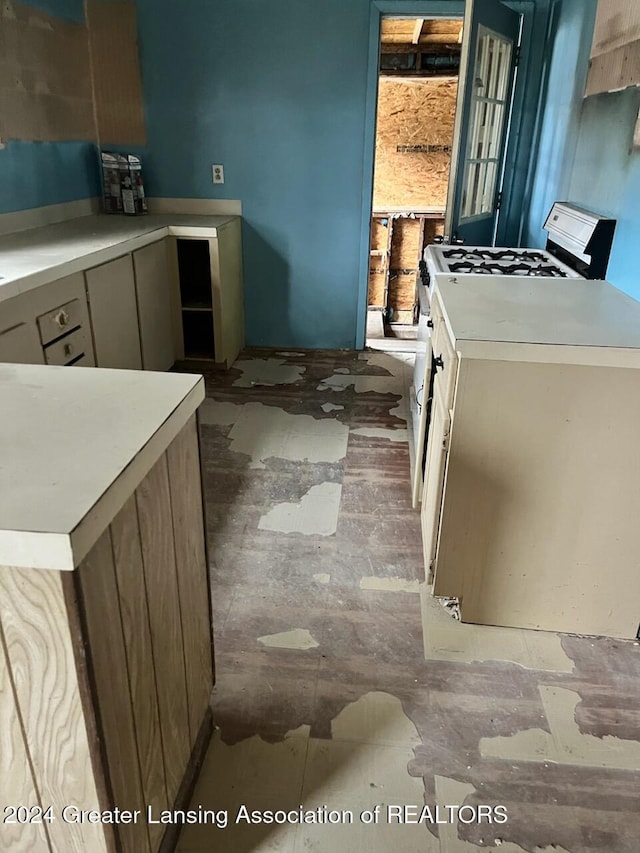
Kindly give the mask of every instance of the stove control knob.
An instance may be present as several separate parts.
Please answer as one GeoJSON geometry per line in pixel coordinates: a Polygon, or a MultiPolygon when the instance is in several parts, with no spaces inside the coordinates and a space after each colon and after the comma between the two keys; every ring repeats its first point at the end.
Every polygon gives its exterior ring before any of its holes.
{"type": "Polygon", "coordinates": [[[434,324],[432,319],[430,317],[426,322],[427,327],[431,329],[433,329],[434,328],[434,324]]]}
{"type": "Polygon", "coordinates": [[[438,367],[439,368],[444,368],[444,362],[441,354],[440,356],[434,357],[434,367],[437,372],[438,367]]]}

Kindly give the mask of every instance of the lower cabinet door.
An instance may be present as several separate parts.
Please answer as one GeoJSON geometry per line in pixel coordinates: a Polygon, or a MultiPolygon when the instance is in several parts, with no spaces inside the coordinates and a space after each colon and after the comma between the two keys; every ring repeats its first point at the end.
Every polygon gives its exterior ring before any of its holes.
{"type": "Polygon", "coordinates": [[[142,369],[142,361],[134,273],[131,255],[127,255],[86,271],[86,284],[95,349],[97,367],[142,369]]]}
{"type": "Polygon", "coordinates": [[[166,371],[173,365],[176,359],[174,345],[172,322],[171,279],[169,269],[166,240],[162,240],[139,249],[133,253],[143,366],[145,370],[166,371]]]}
{"type": "Polygon", "coordinates": [[[44,363],[43,353],[36,327],[34,323],[21,322],[5,330],[0,330],[0,363],[16,363],[39,364],[44,363]]]}
{"type": "Polygon", "coordinates": [[[421,516],[422,533],[425,568],[425,575],[428,581],[432,573],[436,554],[444,484],[446,460],[451,422],[450,413],[439,394],[435,394],[428,439],[421,516]]]}

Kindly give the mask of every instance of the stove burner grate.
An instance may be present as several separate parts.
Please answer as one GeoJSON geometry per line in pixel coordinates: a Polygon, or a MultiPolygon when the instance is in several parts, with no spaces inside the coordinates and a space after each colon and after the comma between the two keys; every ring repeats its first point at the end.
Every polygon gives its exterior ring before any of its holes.
{"type": "Polygon", "coordinates": [[[491,261],[510,262],[514,264],[524,263],[528,264],[535,263],[548,265],[548,258],[543,254],[537,251],[524,249],[496,249],[486,248],[472,249],[460,247],[452,249],[443,250],[443,255],[446,259],[457,260],[466,262],[473,261],[491,261]]]}
{"type": "Polygon", "coordinates": [[[468,258],[464,260],[449,264],[449,272],[456,273],[482,275],[497,275],[531,277],[543,277],[566,278],[567,274],[561,269],[549,263],[533,263],[524,261],[513,263],[505,263],[506,259],[497,259],[477,262],[468,258]]]}

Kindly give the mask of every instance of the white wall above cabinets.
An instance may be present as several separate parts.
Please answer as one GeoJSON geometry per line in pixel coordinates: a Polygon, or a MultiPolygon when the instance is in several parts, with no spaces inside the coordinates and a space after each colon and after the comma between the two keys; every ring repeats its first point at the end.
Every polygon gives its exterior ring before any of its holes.
{"type": "Polygon", "coordinates": [[[598,0],[597,14],[591,53],[591,58],[585,96],[611,91],[616,91],[635,85],[640,85],[640,3],[636,0],[598,0]]]}

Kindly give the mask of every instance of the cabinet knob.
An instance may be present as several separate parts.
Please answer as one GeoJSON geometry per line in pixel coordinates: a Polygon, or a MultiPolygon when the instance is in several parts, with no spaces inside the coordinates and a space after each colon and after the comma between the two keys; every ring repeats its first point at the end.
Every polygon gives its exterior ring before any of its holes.
{"type": "Polygon", "coordinates": [[[61,327],[66,326],[69,320],[69,316],[66,311],[62,310],[54,318],[56,323],[61,327]]]}
{"type": "Polygon", "coordinates": [[[441,354],[438,356],[434,357],[434,367],[436,371],[439,368],[444,368],[444,362],[441,354]]]}
{"type": "Polygon", "coordinates": [[[431,329],[433,329],[434,328],[434,324],[432,319],[430,317],[426,322],[427,327],[431,329]]]}
{"type": "Polygon", "coordinates": [[[65,356],[68,356],[72,354],[73,350],[73,348],[71,344],[67,343],[64,346],[64,352],[65,356]]]}

